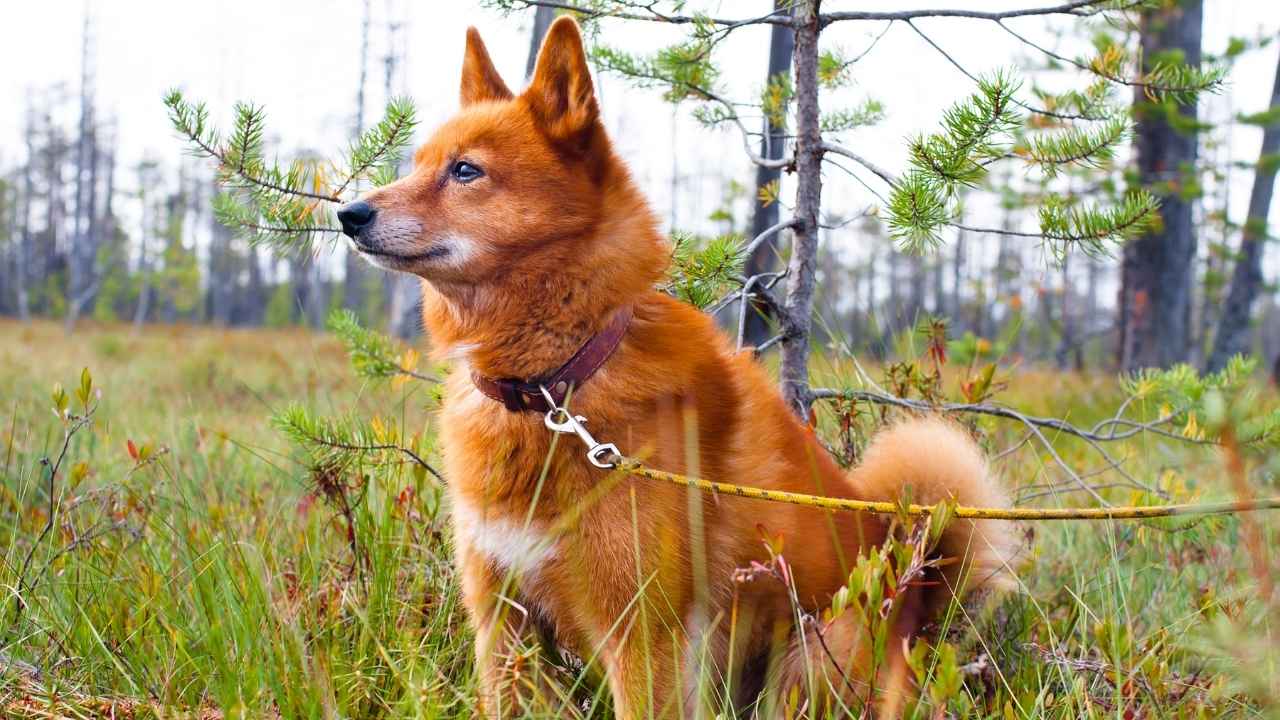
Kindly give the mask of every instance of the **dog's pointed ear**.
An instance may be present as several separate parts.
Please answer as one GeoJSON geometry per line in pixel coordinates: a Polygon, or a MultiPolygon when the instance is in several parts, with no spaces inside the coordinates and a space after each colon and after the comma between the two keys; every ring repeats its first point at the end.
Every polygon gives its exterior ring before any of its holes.
{"type": "Polygon", "coordinates": [[[576,22],[571,17],[560,17],[552,23],[546,34],[539,53],[533,79],[523,95],[535,116],[547,133],[556,139],[567,140],[583,137],[598,121],[598,108],[580,31],[576,22]]]}
{"type": "Polygon", "coordinates": [[[460,93],[461,103],[464,107],[478,102],[504,100],[512,99],[513,95],[497,71],[476,28],[470,26],[467,31],[465,51],[461,79],[460,93]]]}

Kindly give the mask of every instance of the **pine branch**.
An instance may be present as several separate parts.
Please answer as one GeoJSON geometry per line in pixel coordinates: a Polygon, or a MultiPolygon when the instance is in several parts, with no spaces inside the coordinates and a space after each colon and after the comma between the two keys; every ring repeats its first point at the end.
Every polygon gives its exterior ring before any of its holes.
{"type": "Polygon", "coordinates": [[[413,449],[399,443],[393,431],[369,427],[348,417],[330,418],[316,418],[299,404],[290,406],[273,416],[271,424],[310,453],[315,467],[340,468],[359,459],[385,452],[394,452],[406,457],[443,483],[443,475],[413,449]]]}
{"type": "Polygon", "coordinates": [[[271,177],[258,175],[255,171],[261,171],[260,152],[264,114],[262,107],[241,103],[236,103],[237,127],[227,147],[220,146],[217,132],[207,126],[207,109],[204,103],[190,104],[176,88],[167,94],[164,101],[169,109],[171,124],[204,156],[217,161],[226,182],[236,181],[246,188],[258,188],[278,193],[333,203],[341,203],[342,199],[333,194],[315,193],[284,185],[271,177]]]}
{"type": "MultiPolygon", "coordinates": [[[[363,133],[352,145],[349,152],[348,172],[333,194],[339,197],[352,184],[379,166],[394,171],[411,140],[413,130],[417,124],[415,107],[409,98],[392,98],[388,103],[384,117],[373,127],[363,133]]],[[[376,180],[374,184],[387,184],[376,180]]]]}
{"type": "Polygon", "coordinates": [[[726,289],[736,282],[746,258],[741,238],[735,235],[726,235],[713,238],[700,238],[690,234],[675,232],[672,237],[673,242],[672,265],[666,290],[679,299],[699,308],[707,308],[723,295],[726,289]]]}
{"type": "Polygon", "coordinates": [[[980,80],[978,92],[944,112],[941,132],[911,142],[911,168],[905,176],[892,185],[888,206],[890,235],[914,253],[942,241],[938,231],[956,214],[952,206],[959,187],[975,185],[987,175],[986,161],[1006,156],[999,138],[1008,137],[1019,124],[1019,118],[1012,108],[1012,94],[1018,85],[1002,72],[980,80]]]}
{"type": "Polygon", "coordinates": [[[1060,263],[1069,246],[1080,247],[1088,256],[1099,257],[1108,255],[1105,241],[1119,242],[1139,235],[1149,229],[1160,204],[1147,190],[1135,190],[1126,195],[1120,204],[1112,208],[1069,207],[1064,200],[1052,196],[1046,199],[1039,212],[1041,234],[1050,243],[1060,263]]]}
{"type": "Polygon", "coordinates": [[[413,368],[404,366],[401,359],[406,354],[397,352],[393,342],[389,337],[363,327],[354,312],[347,309],[336,309],[328,316],[327,327],[343,342],[357,376],[368,379],[384,379],[399,376],[406,376],[432,383],[438,383],[440,379],[419,373],[413,368]]]}
{"type": "Polygon", "coordinates": [[[1014,149],[1014,154],[1036,164],[1049,179],[1055,177],[1061,168],[1068,165],[1082,165],[1099,169],[1114,159],[1116,146],[1126,138],[1129,132],[1129,123],[1125,118],[1115,117],[1099,126],[1087,128],[1072,127],[1060,133],[1036,135],[1030,138],[1026,145],[1014,149]]]}
{"type": "Polygon", "coordinates": [[[345,177],[335,188],[326,184],[320,161],[297,160],[285,166],[267,160],[264,145],[266,121],[263,107],[237,102],[235,127],[225,140],[209,123],[206,105],[187,101],[179,90],[171,90],[164,98],[173,127],[186,139],[194,154],[217,163],[217,180],[226,190],[215,197],[213,207],[216,219],[253,243],[267,245],[280,252],[308,251],[316,235],[337,235],[341,230],[330,223],[327,206],[344,202],[344,195],[363,177],[381,185],[391,181],[416,123],[414,106],[409,100],[396,98],[389,102],[383,120],[359,137],[349,148],[345,177]]]}

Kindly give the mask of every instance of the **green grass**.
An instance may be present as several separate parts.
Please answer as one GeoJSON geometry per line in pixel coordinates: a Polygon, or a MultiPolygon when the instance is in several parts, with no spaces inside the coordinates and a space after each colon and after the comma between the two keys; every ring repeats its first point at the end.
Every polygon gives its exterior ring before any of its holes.
{"type": "MultiPolygon", "coordinates": [[[[420,383],[360,382],[335,338],[296,331],[227,331],[181,327],[88,327],[67,338],[56,323],[0,324],[0,716],[233,717],[471,717],[475,710],[471,641],[452,568],[447,512],[432,476],[400,457],[371,456],[336,477],[314,472],[269,421],[273,414],[296,402],[320,416],[380,417],[377,425],[435,462],[431,392],[420,383]],[[102,393],[91,423],[73,437],[50,494],[47,458],[57,461],[65,426],[50,409],[54,383],[68,387],[72,412],[83,366],[102,393]]],[[[1251,549],[1240,518],[1152,523],[1043,523],[1027,527],[1018,593],[953,609],[942,638],[923,652],[924,681],[916,716],[1035,717],[1267,717],[1280,712],[1280,602],[1261,597],[1266,583],[1280,578],[1273,549],[1280,538],[1280,516],[1254,515],[1264,547],[1251,549]]],[[[1133,479],[1158,485],[1177,498],[1232,496],[1231,479],[1220,451],[1148,435],[1105,447],[1133,479]]],[[[1123,399],[1115,378],[1018,370],[999,400],[1029,412],[1087,425],[1112,414],[1123,399]]],[[[1044,446],[1022,441],[1026,430],[1006,420],[983,418],[976,425],[993,455],[998,469],[1015,495],[1052,491],[1034,504],[1087,504],[1044,446]]],[[[1094,475],[1107,461],[1084,442],[1050,436],[1055,451],[1089,483],[1113,503],[1154,502],[1114,470],[1094,475]]],[[[594,679],[544,666],[571,700],[530,709],[529,715],[606,717],[594,679]]],[[[1249,481],[1256,493],[1279,493],[1272,458],[1249,456],[1249,481]]],[[[821,361],[817,372],[833,385],[853,376],[847,362],[821,361]]],[[[834,447],[842,445],[837,418],[824,410],[823,433],[834,447]]],[[[855,446],[874,424],[862,416],[852,434],[855,446]]],[[[1134,407],[1139,416],[1155,417],[1161,408],[1134,407]]]]}

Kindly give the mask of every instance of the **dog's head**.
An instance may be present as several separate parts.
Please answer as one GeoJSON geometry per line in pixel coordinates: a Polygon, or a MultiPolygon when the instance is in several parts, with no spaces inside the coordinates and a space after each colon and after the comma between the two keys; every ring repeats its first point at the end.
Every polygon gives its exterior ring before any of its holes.
{"type": "Polygon", "coordinates": [[[412,174],[372,192],[338,212],[344,230],[359,251],[372,262],[386,268],[418,275],[435,284],[462,283],[473,286],[545,255],[547,248],[588,238],[600,220],[603,197],[602,178],[614,161],[603,130],[579,30],[573,19],[560,18],[548,29],[529,88],[516,97],[499,76],[476,29],[468,29],[461,81],[461,110],[416,151],[412,174]]]}

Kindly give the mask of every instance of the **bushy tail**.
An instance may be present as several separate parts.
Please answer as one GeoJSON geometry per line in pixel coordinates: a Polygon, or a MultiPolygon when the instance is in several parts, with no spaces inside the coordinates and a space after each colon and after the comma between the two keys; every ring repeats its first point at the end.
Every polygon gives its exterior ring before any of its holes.
{"type": "MultiPolygon", "coordinates": [[[[907,495],[916,504],[933,504],[949,499],[966,506],[1002,507],[1008,505],[1008,500],[992,477],[982,452],[961,428],[941,418],[928,417],[903,421],[880,432],[866,451],[863,461],[853,472],[852,480],[860,496],[866,499],[896,501],[907,495]]],[[[984,588],[1001,589],[1010,584],[1009,566],[1017,546],[1014,526],[1004,521],[953,519],[944,532],[936,553],[953,561],[942,566],[943,585],[926,602],[925,614],[930,616],[955,596],[962,597],[968,591],[984,588]]]]}

